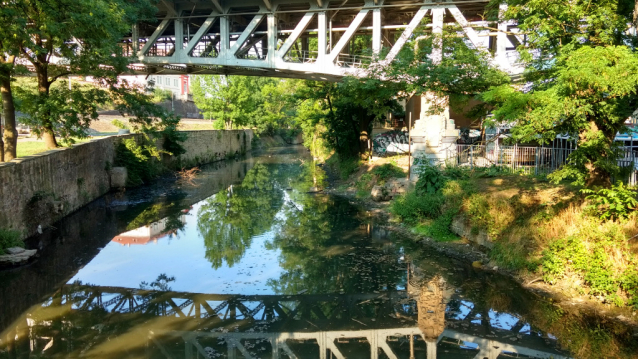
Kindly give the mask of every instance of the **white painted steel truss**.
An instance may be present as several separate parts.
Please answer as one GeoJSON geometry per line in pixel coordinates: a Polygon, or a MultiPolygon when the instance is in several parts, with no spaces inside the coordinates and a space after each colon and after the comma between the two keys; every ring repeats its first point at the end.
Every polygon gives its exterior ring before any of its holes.
{"type": "MultiPolygon", "coordinates": [[[[440,33],[445,25],[458,25],[470,44],[478,49],[491,49],[496,63],[504,69],[514,73],[516,57],[511,50],[520,42],[517,36],[505,34],[513,24],[497,24],[499,32],[492,32],[488,23],[481,18],[488,0],[443,0],[439,2],[399,0],[347,0],[343,1],[307,0],[197,0],[188,2],[180,0],[163,0],[158,6],[159,25],[139,24],[134,27],[130,36],[122,41],[125,51],[140,62],[130,67],[137,74],[235,74],[329,80],[335,80],[347,75],[360,75],[365,64],[375,60],[391,62],[414,33],[419,25],[424,25],[434,33],[440,33]],[[428,14],[432,19],[429,24],[423,24],[428,14]]],[[[432,55],[435,60],[444,55],[436,48],[432,55]]]]}
{"type": "MultiPolygon", "coordinates": [[[[190,359],[201,356],[206,357],[210,354],[200,342],[200,339],[215,339],[226,344],[228,358],[237,358],[237,354],[246,359],[254,359],[250,349],[243,344],[248,340],[259,341],[268,341],[272,350],[272,358],[284,358],[296,359],[305,358],[305,354],[297,353],[287,344],[291,341],[308,341],[318,346],[319,359],[333,358],[338,359],[347,359],[336,343],[347,343],[354,339],[367,342],[370,347],[370,359],[378,359],[381,352],[391,359],[397,359],[400,355],[387,343],[401,337],[421,338],[426,343],[427,358],[437,358],[437,347],[440,341],[453,339],[462,342],[477,344],[478,348],[474,357],[476,359],[496,359],[503,353],[538,358],[566,359],[568,357],[518,345],[479,337],[447,329],[436,339],[432,340],[426,339],[418,327],[406,328],[372,329],[345,331],[258,333],[182,332],[149,333],[149,339],[157,346],[167,359],[175,358],[164,346],[161,341],[156,339],[157,334],[180,336],[185,343],[185,359],[190,359]]],[[[404,349],[402,353],[408,350],[404,349]]]]}

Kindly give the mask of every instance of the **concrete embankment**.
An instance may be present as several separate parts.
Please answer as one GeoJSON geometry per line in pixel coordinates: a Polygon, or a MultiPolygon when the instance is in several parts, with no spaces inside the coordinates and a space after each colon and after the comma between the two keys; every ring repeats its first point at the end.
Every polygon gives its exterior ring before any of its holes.
{"type": "MultiPolygon", "coordinates": [[[[138,134],[109,137],[45,152],[37,155],[22,157],[0,165],[0,228],[18,230],[27,238],[108,192],[111,187],[111,168],[115,161],[117,144],[128,138],[140,138],[138,134]]],[[[199,165],[223,159],[231,155],[250,151],[253,134],[252,130],[212,131],[187,131],[187,140],[181,145],[186,149],[186,153],[178,157],[171,157],[163,159],[165,165],[170,168],[199,165]]]]}

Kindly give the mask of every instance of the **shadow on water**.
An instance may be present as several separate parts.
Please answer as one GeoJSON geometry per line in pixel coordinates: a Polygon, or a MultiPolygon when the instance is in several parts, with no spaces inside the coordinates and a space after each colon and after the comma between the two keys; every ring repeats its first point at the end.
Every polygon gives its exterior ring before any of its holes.
{"type": "Polygon", "coordinates": [[[314,193],[314,188],[324,186],[324,173],[303,150],[289,148],[243,161],[228,163],[222,168],[205,168],[193,184],[169,182],[100,200],[59,224],[57,230],[38,240],[52,243],[45,247],[43,259],[29,267],[2,273],[2,309],[12,307],[8,320],[3,316],[0,337],[0,358],[53,357],[132,358],[440,358],[569,357],[559,343],[575,340],[576,336],[554,337],[556,325],[574,319],[501,277],[488,274],[404,240],[390,237],[367,213],[344,198],[314,193]]]}

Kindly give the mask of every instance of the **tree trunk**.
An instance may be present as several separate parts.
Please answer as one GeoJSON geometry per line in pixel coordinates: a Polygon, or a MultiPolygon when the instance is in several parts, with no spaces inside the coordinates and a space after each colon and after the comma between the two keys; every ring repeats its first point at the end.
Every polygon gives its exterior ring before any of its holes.
{"type": "MultiPolygon", "coordinates": [[[[59,147],[55,135],[53,124],[50,117],[50,113],[48,111],[44,111],[41,115],[42,137],[44,140],[45,144],[48,149],[53,149],[59,147]]],[[[48,80],[48,76],[47,65],[36,65],[36,72],[38,83],[38,90],[40,99],[48,99],[50,87],[50,84],[48,80]]]]}
{"type": "MultiPolygon", "coordinates": [[[[4,145],[3,137],[0,133],[0,163],[3,162],[5,162],[4,145]]],[[[2,114],[0,114],[0,129],[2,126],[2,114]]]]}
{"type": "Polygon", "coordinates": [[[3,116],[5,125],[3,133],[4,141],[2,145],[4,151],[1,161],[9,161],[17,157],[17,140],[18,136],[16,128],[15,111],[14,103],[12,95],[10,79],[10,75],[7,70],[7,73],[0,74],[0,91],[2,99],[3,111],[3,116]]]}
{"type": "Polygon", "coordinates": [[[5,65],[0,68],[0,90],[3,109],[4,127],[3,133],[0,133],[0,162],[9,161],[17,157],[16,151],[17,143],[17,134],[15,118],[15,109],[11,89],[11,73],[15,59],[15,56],[10,56],[6,57],[0,56],[0,64],[5,65]]]}
{"type": "MultiPolygon", "coordinates": [[[[594,162],[598,159],[587,156],[589,162],[585,164],[585,167],[588,172],[588,177],[586,183],[586,187],[595,187],[599,186],[606,187],[611,187],[611,174],[603,169],[594,166],[594,162]]],[[[580,132],[579,137],[580,141],[586,141],[589,136],[596,132],[601,131],[594,120],[589,121],[590,126],[587,130],[580,132]]],[[[610,144],[613,143],[616,132],[613,132],[611,139],[609,139],[609,134],[605,134],[610,144]]],[[[598,154],[603,156],[606,154],[598,154]]]]}

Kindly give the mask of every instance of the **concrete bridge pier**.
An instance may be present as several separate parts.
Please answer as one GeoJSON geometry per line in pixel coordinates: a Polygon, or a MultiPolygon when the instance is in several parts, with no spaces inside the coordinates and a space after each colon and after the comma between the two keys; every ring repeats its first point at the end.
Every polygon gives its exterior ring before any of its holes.
{"type": "MultiPolygon", "coordinates": [[[[449,101],[447,97],[438,96],[432,93],[428,93],[420,97],[420,110],[418,119],[414,123],[413,127],[411,131],[413,162],[415,158],[417,163],[413,163],[413,170],[423,160],[428,160],[435,164],[444,164],[446,159],[456,154],[456,141],[459,136],[459,130],[456,129],[454,120],[450,118],[449,101]]],[[[415,170],[411,174],[411,178],[413,178],[415,170]]]]}

